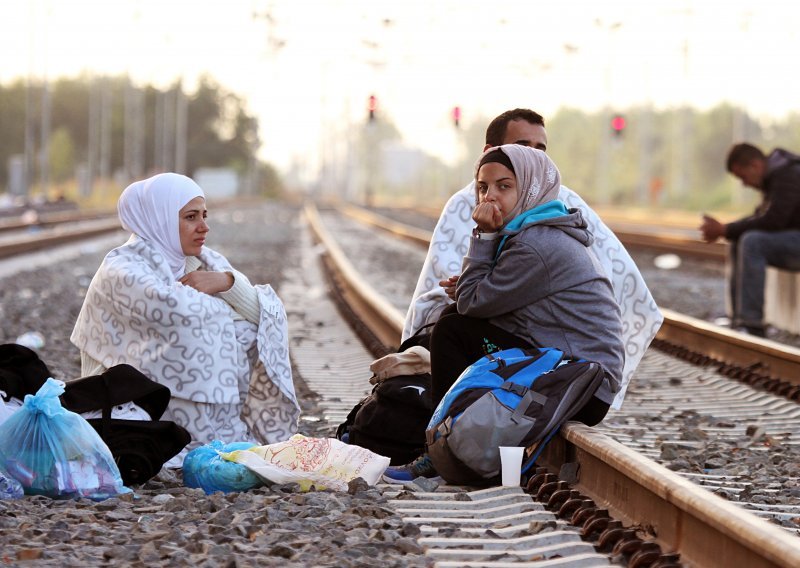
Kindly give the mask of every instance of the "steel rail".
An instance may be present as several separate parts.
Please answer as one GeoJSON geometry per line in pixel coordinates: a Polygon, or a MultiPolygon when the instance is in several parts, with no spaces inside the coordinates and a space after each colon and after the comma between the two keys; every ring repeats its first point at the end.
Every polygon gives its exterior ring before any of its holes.
{"type": "Polygon", "coordinates": [[[431,232],[402,223],[360,207],[355,206],[348,204],[337,204],[335,208],[342,213],[358,221],[377,227],[422,246],[428,248],[431,238],[431,232]]]}
{"type": "Polygon", "coordinates": [[[659,232],[648,233],[619,229],[612,223],[610,227],[614,233],[625,246],[631,248],[644,248],[667,253],[681,254],[697,258],[719,261],[725,261],[728,246],[721,242],[709,243],[676,235],[659,232]]]}
{"type": "MultiPolygon", "coordinates": [[[[775,342],[743,334],[663,308],[664,322],[656,338],[692,352],[701,351],[706,356],[722,364],[744,369],[773,380],[796,386],[800,385],[800,350],[775,342]]],[[[724,255],[724,245],[716,246],[683,238],[640,234],[633,244],[672,252],[681,251],[701,257],[722,259],[724,255]]],[[[336,206],[345,215],[391,233],[399,226],[404,236],[414,233],[414,242],[429,247],[431,233],[396,221],[356,206],[336,206]]],[[[625,234],[615,233],[626,246],[633,243],[624,239],[625,234]]]]}
{"type": "Polygon", "coordinates": [[[388,301],[366,284],[325,228],[320,219],[317,208],[308,202],[305,207],[305,213],[316,240],[324,245],[325,251],[324,260],[331,268],[335,267],[334,274],[341,286],[345,300],[361,319],[388,349],[399,346],[404,318],[388,301]]]}
{"type": "Polygon", "coordinates": [[[91,226],[71,229],[63,229],[58,227],[32,235],[16,238],[0,244],[0,258],[5,258],[51,248],[55,246],[90,238],[121,230],[119,220],[115,218],[95,223],[91,226]]]}
{"type": "Polygon", "coordinates": [[[37,213],[29,220],[23,220],[20,218],[16,218],[0,220],[0,232],[55,226],[60,224],[77,222],[105,218],[112,219],[117,219],[117,215],[116,211],[104,210],[99,211],[66,211],[46,213],[37,213]]]}
{"type": "MultiPolygon", "coordinates": [[[[669,222],[657,220],[650,222],[646,231],[635,228],[645,226],[642,221],[632,222],[618,215],[608,215],[604,213],[603,218],[625,246],[631,248],[643,248],[668,253],[675,253],[702,259],[725,261],[728,246],[721,242],[707,243],[695,238],[689,238],[685,234],[690,228],[682,222],[669,222]]],[[[342,213],[393,233],[398,224],[404,232],[408,226],[382,215],[351,204],[336,206],[342,213]]],[[[430,237],[430,232],[412,226],[414,235],[412,240],[427,247],[430,237]]],[[[427,208],[402,208],[406,211],[415,211],[426,217],[436,218],[440,212],[427,208]]]]}
{"type": "MultiPolygon", "coordinates": [[[[751,567],[800,566],[800,542],[781,529],[711,493],[694,485],[677,474],[629,449],[605,435],[581,424],[568,423],[546,448],[538,463],[551,472],[559,472],[565,464],[578,464],[577,490],[588,495],[599,505],[606,507],[629,526],[644,528],[667,550],[679,551],[682,560],[696,566],[746,566],[751,567]]],[[[403,318],[396,308],[384,301],[382,309],[389,310],[381,319],[395,322],[395,338],[401,334],[403,318]]],[[[312,205],[306,205],[309,219],[317,215],[312,205]]],[[[328,255],[331,259],[343,256],[339,251],[328,255]]]]}
{"type": "Polygon", "coordinates": [[[549,470],[557,473],[563,464],[580,463],[579,478],[575,488],[609,509],[615,517],[624,519],[628,524],[645,526],[657,536],[657,540],[680,552],[682,561],[694,566],[714,566],[781,567],[800,566],[800,541],[778,527],[756,517],[724,499],[712,494],[664,467],[582,424],[571,422],[561,429],[561,434],[544,449],[543,456],[549,470]]]}
{"type": "Polygon", "coordinates": [[[705,321],[662,308],[662,313],[665,319],[658,333],[657,338],[695,352],[702,351],[703,355],[730,365],[793,385],[800,385],[800,349],[740,333],[711,324],[705,321]]]}
{"type": "MultiPolygon", "coordinates": [[[[0,232],[15,230],[21,230],[49,226],[50,228],[41,230],[35,233],[12,237],[6,236],[0,242],[0,259],[33,252],[72,242],[88,239],[110,233],[122,229],[118,216],[107,211],[101,211],[85,213],[79,213],[71,212],[56,212],[44,214],[36,221],[28,223],[16,220],[9,222],[0,222],[0,232]],[[66,228],[67,224],[81,223],[85,225],[75,228],[66,228]]],[[[222,209],[242,200],[230,199],[220,199],[212,202],[214,206],[222,209]]]]}

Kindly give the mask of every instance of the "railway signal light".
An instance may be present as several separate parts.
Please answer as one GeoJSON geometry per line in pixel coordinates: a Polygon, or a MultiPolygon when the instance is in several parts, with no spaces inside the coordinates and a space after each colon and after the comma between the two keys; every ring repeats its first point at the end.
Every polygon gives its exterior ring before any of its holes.
{"type": "Polygon", "coordinates": [[[459,128],[460,126],[461,114],[461,110],[460,106],[454,106],[452,110],[452,118],[455,128],[459,128]]]}
{"type": "Polygon", "coordinates": [[[377,100],[374,95],[370,95],[367,102],[368,118],[368,122],[374,122],[375,118],[375,113],[377,109],[377,100]]]}
{"type": "Polygon", "coordinates": [[[626,120],[624,116],[620,114],[615,114],[612,118],[611,123],[611,127],[613,132],[616,137],[621,137],[626,126],[626,120]]]}

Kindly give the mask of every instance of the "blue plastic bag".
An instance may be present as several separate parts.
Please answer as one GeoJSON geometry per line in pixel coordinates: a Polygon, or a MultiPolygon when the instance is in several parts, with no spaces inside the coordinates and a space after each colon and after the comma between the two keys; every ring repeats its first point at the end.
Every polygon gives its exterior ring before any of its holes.
{"type": "Polygon", "coordinates": [[[265,485],[264,481],[244,465],[223,459],[218,453],[223,452],[231,452],[237,450],[246,450],[257,445],[246,442],[237,442],[225,444],[218,440],[214,440],[210,443],[190,451],[186,456],[183,463],[183,478],[185,486],[193,488],[202,488],[207,495],[219,491],[227,493],[245,491],[265,485]]]}
{"type": "Polygon", "coordinates": [[[29,495],[43,495],[55,498],[71,498],[86,497],[98,500],[131,491],[123,485],[119,470],[110,451],[98,434],[84,418],[62,407],[59,398],[64,392],[63,384],[49,377],[35,395],[26,395],[23,405],[0,426],[0,466],[21,484],[25,493],[29,495]]]}

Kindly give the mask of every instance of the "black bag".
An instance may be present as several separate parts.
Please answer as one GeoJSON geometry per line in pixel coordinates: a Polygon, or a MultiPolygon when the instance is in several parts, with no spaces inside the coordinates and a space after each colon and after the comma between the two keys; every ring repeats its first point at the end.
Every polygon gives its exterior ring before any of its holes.
{"type": "MultiPolygon", "coordinates": [[[[86,420],[98,433],[109,448],[117,463],[123,481],[126,485],[143,483],[157,474],[165,462],[177,454],[191,441],[191,437],[185,429],[171,421],[159,421],[172,397],[168,387],[158,384],[130,365],[113,366],[100,375],[88,376],[65,383],[65,391],[60,398],[63,408],[79,414],[99,410],[103,413],[102,418],[86,420]],[[152,421],[112,419],[111,412],[114,406],[134,402],[151,416],[152,421]]],[[[28,394],[35,394],[51,374],[47,367],[34,351],[17,344],[0,344],[0,390],[5,391],[7,396],[22,399],[28,394]]]]}
{"type": "Polygon", "coordinates": [[[13,344],[0,344],[0,391],[4,391],[6,395],[6,402],[12,397],[23,401],[25,394],[35,394],[51,375],[49,369],[33,350],[21,345],[13,344]]]}
{"type": "Polygon", "coordinates": [[[110,368],[100,375],[89,376],[67,383],[61,399],[64,407],[78,414],[100,409],[103,414],[101,418],[88,419],[88,423],[95,429],[107,445],[116,461],[125,484],[141,484],[158,474],[164,463],[177,454],[191,441],[191,436],[184,428],[171,421],[159,421],[166,409],[171,396],[168,387],[154,382],[132,366],[122,364],[110,368]],[[111,419],[112,407],[132,401],[151,415],[152,421],[111,419]]]}
{"type": "Polygon", "coordinates": [[[337,429],[337,438],[341,439],[347,433],[346,441],[390,458],[392,465],[400,465],[408,463],[423,453],[425,446],[425,431],[432,412],[429,390],[431,385],[431,375],[427,373],[416,375],[406,375],[390,378],[376,385],[368,396],[361,401],[351,410],[346,419],[337,429]]]}
{"type": "MultiPolygon", "coordinates": [[[[429,373],[411,375],[402,375],[389,378],[375,385],[371,393],[354,406],[342,424],[337,428],[336,437],[351,444],[357,445],[379,454],[390,458],[392,465],[402,465],[412,461],[425,451],[425,430],[433,410],[430,397],[431,377],[429,373]]],[[[419,345],[428,348],[430,335],[426,327],[400,345],[399,353],[414,345],[419,345]]]]}

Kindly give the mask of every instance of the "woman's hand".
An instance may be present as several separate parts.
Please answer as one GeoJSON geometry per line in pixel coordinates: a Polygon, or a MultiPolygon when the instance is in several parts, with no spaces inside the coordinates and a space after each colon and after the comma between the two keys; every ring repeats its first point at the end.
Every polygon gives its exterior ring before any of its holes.
{"type": "Polygon", "coordinates": [[[472,214],[472,218],[476,223],[479,229],[483,232],[495,232],[503,226],[503,218],[500,210],[495,203],[486,201],[477,205],[472,214]]]}
{"type": "Polygon", "coordinates": [[[446,294],[451,300],[455,300],[456,286],[460,275],[456,275],[443,280],[439,281],[439,285],[444,289],[446,294]]]}
{"type": "Polygon", "coordinates": [[[220,272],[202,271],[198,270],[189,273],[183,276],[179,281],[183,285],[189,286],[199,291],[211,295],[228,290],[234,285],[234,276],[229,272],[220,272]]]}

